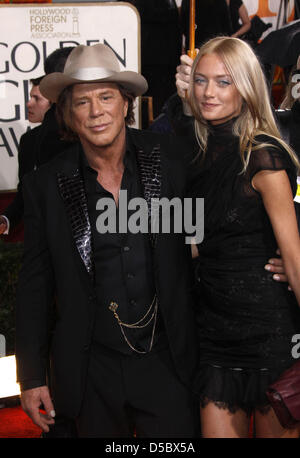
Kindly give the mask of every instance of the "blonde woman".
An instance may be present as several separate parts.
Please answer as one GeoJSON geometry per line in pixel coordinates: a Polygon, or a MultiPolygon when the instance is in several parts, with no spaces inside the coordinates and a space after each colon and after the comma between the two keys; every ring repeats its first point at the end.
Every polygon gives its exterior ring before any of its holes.
{"type": "MultiPolygon", "coordinates": [[[[282,429],[265,395],[268,385],[277,379],[282,372],[293,364],[292,337],[300,332],[300,283],[300,243],[293,201],[296,185],[296,172],[299,165],[296,155],[281,139],[273,117],[264,76],[256,56],[246,43],[237,38],[217,37],[202,46],[191,69],[188,99],[195,121],[195,130],[199,145],[198,174],[192,186],[192,195],[205,198],[205,239],[198,247],[199,255],[197,269],[199,300],[197,307],[200,351],[199,372],[195,382],[195,389],[200,396],[202,433],[204,437],[248,437],[250,415],[255,413],[256,437],[298,437],[299,431],[282,429]],[[264,260],[272,256],[279,245],[292,292],[283,284],[274,282],[270,273],[263,269],[264,260]]],[[[184,85],[177,76],[178,95],[184,96],[184,85]]]]}

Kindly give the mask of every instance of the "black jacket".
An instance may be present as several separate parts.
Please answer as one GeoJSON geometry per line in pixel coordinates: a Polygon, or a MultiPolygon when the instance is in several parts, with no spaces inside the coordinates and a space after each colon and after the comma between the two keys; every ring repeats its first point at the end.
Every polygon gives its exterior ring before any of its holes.
{"type": "Polygon", "coordinates": [[[277,118],[280,130],[281,130],[282,136],[287,143],[292,147],[300,160],[300,102],[296,101],[290,110],[286,109],[287,110],[277,110],[276,113],[277,118]]]}
{"type": "MultiPolygon", "coordinates": [[[[23,184],[25,207],[25,246],[24,261],[19,277],[17,300],[16,347],[17,377],[22,386],[29,384],[33,387],[45,384],[49,351],[52,390],[55,408],[60,414],[75,418],[80,408],[83,391],[90,347],[92,339],[96,305],[96,297],[93,285],[93,271],[91,231],[87,212],[84,185],[79,166],[79,146],[75,145],[52,161],[26,176],[23,184]],[[56,300],[54,322],[53,326],[51,309],[54,296],[56,300]]],[[[176,369],[183,382],[189,385],[195,368],[197,358],[195,334],[195,322],[191,292],[190,247],[186,245],[183,234],[158,234],[155,247],[153,248],[155,281],[160,310],[165,326],[176,369]]],[[[150,132],[128,129],[127,134],[131,136],[140,162],[141,179],[143,184],[146,200],[152,196],[152,186],[154,177],[160,188],[160,196],[171,198],[185,196],[188,177],[188,163],[184,154],[185,143],[150,132]],[[149,160],[152,165],[148,170],[149,160]]]]}

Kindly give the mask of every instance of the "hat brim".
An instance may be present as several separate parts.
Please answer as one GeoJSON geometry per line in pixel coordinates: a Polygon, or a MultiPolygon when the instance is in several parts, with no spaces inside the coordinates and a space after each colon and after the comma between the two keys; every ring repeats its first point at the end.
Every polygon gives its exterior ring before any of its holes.
{"type": "Polygon", "coordinates": [[[52,102],[57,102],[60,94],[66,87],[76,84],[91,83],[102,82],[100,83],[109,82],[118,84],[135,96],[139,96],[146,92],[148,88],[148,84],[145,78],[138,73],[131,71],[122,71],[103,78],[89,79],[84,79],[74,78],[59,72],[51,73],[44,77],[41,82],[39,88],[42,95],[52,102]]]}

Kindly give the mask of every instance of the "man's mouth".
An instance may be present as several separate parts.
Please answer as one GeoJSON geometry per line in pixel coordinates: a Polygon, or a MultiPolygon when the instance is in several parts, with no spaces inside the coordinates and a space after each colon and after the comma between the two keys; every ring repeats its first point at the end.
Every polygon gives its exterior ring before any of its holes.
{"type": "Polygon", "coordinates": [[[89,130],[90,128],[91,130],[96,132],[100,132],[106,129],[109,125],[109,124],[105,123],[107,124],[99,124],[91,126],[89,126],[89,130]]]}

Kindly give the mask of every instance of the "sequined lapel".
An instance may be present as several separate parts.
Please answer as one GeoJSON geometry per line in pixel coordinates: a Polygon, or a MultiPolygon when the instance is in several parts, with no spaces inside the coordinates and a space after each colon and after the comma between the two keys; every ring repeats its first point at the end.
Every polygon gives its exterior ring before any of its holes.
{"type": "Polygon", "coordinates": [[[87,200],[85,192],[83,179],[78,168],[72,175],[68,176],[62,173],[57,173],[58,185],[62,199],[63,199],[71,227],[74,240],[78,251],[88,273],[93,276],[92,244],[91,239],[91,227],[88,214],[87,200]]]}
{"type": "Polygon", "coordinates": [[[157,233],[153,233],[153,227],[156,227],[156,223],[159,219],[159,201],[161,193],[161,161],[160,146],[158,145],[153,147],[152,151],[147,153],[142,149],[137,149],[137,158],[140,171],[140,176],[144,193],[144,197],[148,206],[150,239],[153,247],[155,247],[157,239],[157,233]]]}

